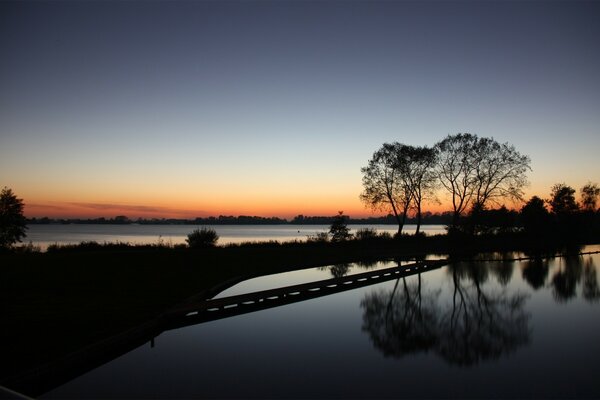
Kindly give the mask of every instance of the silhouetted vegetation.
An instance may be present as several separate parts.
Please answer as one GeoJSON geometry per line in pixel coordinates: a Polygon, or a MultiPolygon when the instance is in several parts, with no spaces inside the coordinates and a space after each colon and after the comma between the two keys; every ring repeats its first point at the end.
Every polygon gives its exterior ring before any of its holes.
{"type": "Polygon", "coordinates": [[[522,208],[520,212],[520,217],[521,223],[526,233],[531,237],[537,237],[547,232],[550,227],[551,220],[551,216],[546,208],[542,199],[534,195],[522,208]]]}
{"type": "Polygon", "coordinates": [[[411,205],[412,195],[406,175],[406,169],[404,165],[408,146],[396,142],[391,144],[385,142],[382,147],[374,153],[367,166],[361,169],[363,176],[362,180],[364,191],[360,196],[362,201],[375,210],[391,211],[396,219],[398,226],[398,234],[401,234],[403,226],[406,222],[407,214],[411,205]]]}
{"type": "Polygon", "coordinates": [[[214,247],[218,241],[219,237],[217,233],[214,229],[210,228],[202,227],[204,228],[196,229],[189,234],[188,235],[186,241],[190,248],[197,248],[214,247]]]}
{"type": "Polygon", "coordinates": [[[373,209],[388,211],[394,215],[398,224],[398,234],[401,234],[410,209],[415,212],[417,227],[416,234],[419,234],[423,201],[437,201],[435,193],[438,186],[443,188],[450,195],[452,207],[452,219],[449,232],[459,229],[460,217],[471,210],[471,228],[476,228],[476,219],[482,211],[493,205],[499,206],[506,200],[522,200],[523,188],[527,183],[526,174],[530,167],[529,157],[520,154],[508,143],[500,144],[492,138],[481,138],[468,132],[448,136],[431,148],[410,146],[396,142],[386,143],[374,153],[367,166],[361,169],[363,188],[360,199],[373,209]]]}
{"type": "Polygon", "coordinates": [[[581,206],[584,211],[590,212],[594,212],[597,208],[596,204],[600,195],[600,187],[596,184],[589,182],[581,188],[582,205],[581,206]]]}
{"type": "Polygon", "coordinates": [[[465,133],[455,135],[450,135],[436,145],[438,157],[437,167],[439,180],[442,186],[451,196],[453,211],[452,228],[458,227],[460,216],[473,206],[483,210],[491,204],[498,204],[505,200],[522,200],[522,188],[527,184],[526,173],[529,169],[529,157],[522,155],[509,143],[500,144],[492,138],[481,138],[476,135],[465,133]]]}
{"type": "Polygon", "coordinates": [[[24,205],[22,199],[20,199],[13,193],[11,189],[4,187],[0,193],[0,250],[9,248],[14,244],[21,241],[22,238],[26,236],[26,219],[23,214],[24,205]]]}
{"type": "Polygon", "coordinates": [[[337,242],[344,241],[350,239],[352,236],[349,229],[347,225],[347,221],[348,217],[343,215],[343,211],[340,211],[337,216],[335,216],[329,230],[329,234],[331,235],[331,242],[337,242]]]}
{"type": "Polygon", "coordinates": [[[356,240],[372,240],[376,239],[378,235],[376,230],[371,228],[360,228],[362,229],[358,229],[355,233],[354,236],[356,240]]]}

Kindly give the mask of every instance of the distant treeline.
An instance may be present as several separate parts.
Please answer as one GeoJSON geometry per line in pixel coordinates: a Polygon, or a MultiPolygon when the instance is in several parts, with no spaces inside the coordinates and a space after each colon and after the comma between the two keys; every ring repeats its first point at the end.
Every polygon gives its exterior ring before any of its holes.
{"type": "MultiPolygon", "coordinates": [[[[118,225],[129,224],[152,225],[284,225],[288,224],[301,225],[330,225],[336,216],[310,216],[298,215],[290,220],[276,217],[246,216],[225,216],[221,215],[217,217],[212,216],[203,218],[185,219],[161,218],[143,218],[131,219],[126,216],[117,216],[113,218],[71,219],[58,219],[45,217],[41,218],[31,218],[27,219],[27,224],[109,224],[118,225]]],[[[363,218],[348,218],[348,224],[365,224],[369,225],[380,224],[388,224],[393,225],[397,223],[396,218],[390,214],[386,216],[363,218]]],[[[448,224],[452,218],[452,212],[435,213],[427,212],[423,214],[423,224],[448,224]]],[[[416,218],[409,218],[407,223],[414,223],[416,218]]]]}

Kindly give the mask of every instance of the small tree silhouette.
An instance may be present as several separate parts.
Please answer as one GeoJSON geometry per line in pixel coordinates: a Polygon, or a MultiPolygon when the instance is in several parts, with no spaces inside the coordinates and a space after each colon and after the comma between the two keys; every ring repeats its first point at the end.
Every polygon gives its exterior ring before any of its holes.
{"type": "Polygon", "coordinates": [[[578,210],[578,206],[575,200],[575,189],[563,183],[559,183],[554,185],[551,190],[551,197],[548,201],[553,213],[557,215],[560,215],[572,213],[578,210]]]}
{"type": "Polygon", "coordinates": [[[17,242],[20,242],[22,238],[26,236],[26,219],[23,214],[23,209],[24,205],[23,201],[15,196],[10,188],[4,187],[0,193],[0,248],[8,248],[17,242]]]}
{"type": "Polygon", "coordinates": [[[350,238],[352,236],[349,232],[349,227],[348,229],[347,224],[348,216],[343,215],[343,211],[339,211],[338,215],[334,217],[334,219],[330,227],[329,233],[331,234],[332,238],[332,242],[339,242],[344,241],[350,238]]]}
{"type": "Polygon", "coordinates": [[[600,187],[594,183],[589,182],[581,188],[582,208],[587,211],[592,211],[592,212],[596,210],[596,205],[597,201],[600,196],[600,187]]]}
{"type": "Polygon", "coordinates": [[[543,200],[537,196],[533,196],[520,210],[520,215],[521,221],[526,232],[532,235],[542,235],[547,233],[550,221],[550,214],[546,208],[543,200]]]}

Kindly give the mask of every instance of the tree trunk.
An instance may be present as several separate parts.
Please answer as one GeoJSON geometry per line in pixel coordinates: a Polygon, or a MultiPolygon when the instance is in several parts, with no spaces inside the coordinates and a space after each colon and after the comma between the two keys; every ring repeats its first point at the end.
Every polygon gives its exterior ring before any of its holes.
{"type": "Polygon", "coordinates": [[[402,235],[401,234],[403,228],[404,222],[400,217],[394,207],[394,214],[398,224],[398,235],[402,235]]]}
{"type": "Polygon", "coordinates": [[[417,210],[417,225],[415,235],[418,235],[420,232],[420,228],[422,219],[422,215],[420,205],[417,210]]]}
{"type": "Polygon", "coordinates": [[[455,210],[453,214],[452,223],[451,227],[455,229],[456,228],[458,227],[458,223],[460,215],[460,213],[459,212],[455,210]]]}

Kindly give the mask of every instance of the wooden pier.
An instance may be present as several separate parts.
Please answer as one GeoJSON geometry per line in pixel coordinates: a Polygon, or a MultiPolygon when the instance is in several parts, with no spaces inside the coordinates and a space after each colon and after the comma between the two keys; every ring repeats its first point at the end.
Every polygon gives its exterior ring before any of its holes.
{"type": "Polygon", "coordinates": [[[175,309],[163,316],[161,325],[166,331],[200,323],[234,316],[307,300],[400,278],[414,275],[436,269],[448,264],[448,260],[426,260],[405,265],[324,280],[238,295],[202,301],[175,309]]]}

